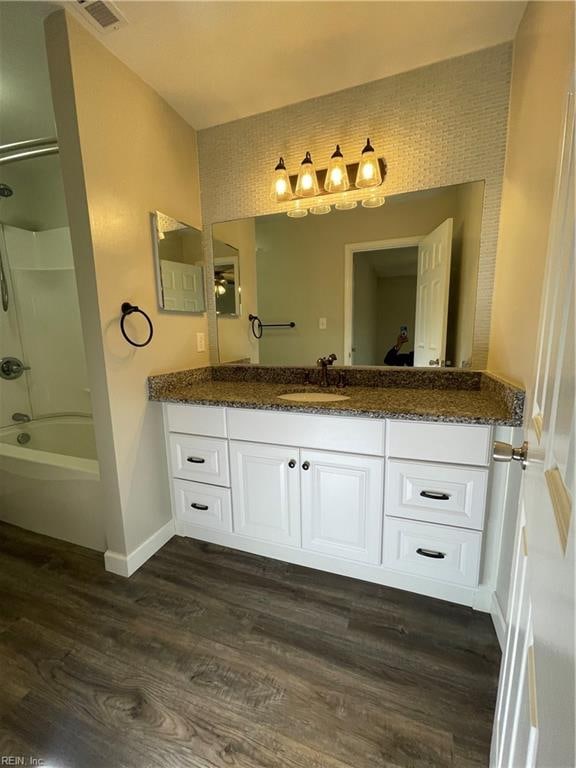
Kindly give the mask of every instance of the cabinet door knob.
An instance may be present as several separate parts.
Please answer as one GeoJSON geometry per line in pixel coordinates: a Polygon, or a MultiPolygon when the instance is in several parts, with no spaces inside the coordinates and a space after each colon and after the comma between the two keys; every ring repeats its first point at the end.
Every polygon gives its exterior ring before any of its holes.
{"type": "Polygon", "coordinates": [[[309,470],[310,466],[310,463],[307,461],[305,461],[302,465],[302,469],[306,471],[309,470]]]}
{"type": "Polygon", "coordinates": [[[190,456],[185,460],[190,463],[201,464],[205,463],[205,459],[200,457],[190,456]]]}
{"type": "Polygon", "coordinates": [[[293,469],[294,468],[296,467],[296,460],[292,459],[288,462],[288,466],[293,469]]]}

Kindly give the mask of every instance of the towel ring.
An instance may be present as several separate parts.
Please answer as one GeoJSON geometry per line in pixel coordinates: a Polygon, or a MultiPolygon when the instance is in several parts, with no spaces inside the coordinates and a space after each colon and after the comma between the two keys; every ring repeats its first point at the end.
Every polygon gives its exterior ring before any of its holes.
{"type": "Polygon", "coordinates": [[[148,345],[152,339],[154,331],[152,322],[149,316],[142,310],[138,306],[130,304],[129,302],[124,302],[121,306],[120,330],[125,340],[134,347],[144,347],[148,345]],[[149,327],[149,334],[147,340],[141,343],[133,341],[128,335],[125,329],[125,321],[128,316],[135,313],[141,313],[147,322],[149,327]]]}

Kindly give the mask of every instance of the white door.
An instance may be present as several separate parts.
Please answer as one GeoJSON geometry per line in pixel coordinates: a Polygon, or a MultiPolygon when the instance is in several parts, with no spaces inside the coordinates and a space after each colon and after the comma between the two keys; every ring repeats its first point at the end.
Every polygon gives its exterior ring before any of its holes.
{"type": "Polygon", "coordinates": [[[522,484],[513,576],[513,588],[492,745],[491,765],[495,768],[524,768],[529,765],[544,768],[566,768],[576,765],[575,734],[575,530],[573,518],[575,458],[574,257],[574,109],[570,98],[552,215],[544,295],[539,330],[539,352],[536,376],[529,388],[524,430],[528,443],[528,464],[522,484]]]}
{"type": "Polygon", "coordinates": [[[414,366],[442,365],[445,361],[451,257],[453,219],[449,218],[420,241],[418,248],[418,265],[416,311],[414,341],[414,366]]]}
{"type": "Polygon", "coordinates": [[[203,286],[203,274],[201,266],[188,264],[166,260],[161,260],[162,289],[165,309],[193,312],[204,312],[203,286]]]}
{"type": "Polygon", "coordinates": [[[302,515],[302,543],[304,548],[325,554],[376,564],[380,562],[380,547],[383,510],[383,459],[337,453],[330,453],[301,449],[302,515]]]}
{"type": "Polygon", "coordinates": [[[299,449],[272,445],[231,441],[230,448],[234,533],[271,542],[300,546],[300,478],[299,449]]]}

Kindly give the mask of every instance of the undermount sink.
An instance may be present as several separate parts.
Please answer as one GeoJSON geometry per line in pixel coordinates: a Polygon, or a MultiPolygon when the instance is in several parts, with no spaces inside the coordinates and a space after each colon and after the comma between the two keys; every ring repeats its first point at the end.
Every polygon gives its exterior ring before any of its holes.
{"type": "Polygon", "coordinates": [[[299,402],[324,402],[341,401],[350,399],[349,396],[326,392],[301,392],[299,393],[289,393],[277,396],[281,399],[299,402]]]}

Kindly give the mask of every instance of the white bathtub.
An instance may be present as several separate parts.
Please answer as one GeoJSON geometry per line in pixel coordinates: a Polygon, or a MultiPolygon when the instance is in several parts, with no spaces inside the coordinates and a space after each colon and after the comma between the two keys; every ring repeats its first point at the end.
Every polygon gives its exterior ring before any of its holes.
{"type": "Polygon", "coordinates": [[[92,419],[88,417],[67,417],[63,416],[0,428],[0,520],[43,534],[101,551],[105,549],[103,517],[103,498],[96,452],[92,419]],[[29,442],[20,444],[17,437],[22,434],[30,436],[29,442]]]}

